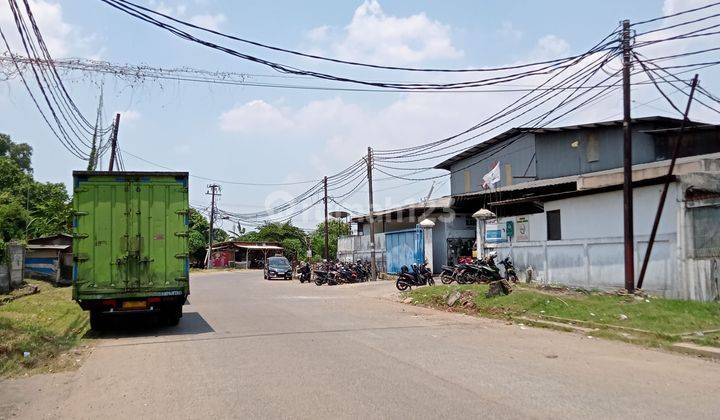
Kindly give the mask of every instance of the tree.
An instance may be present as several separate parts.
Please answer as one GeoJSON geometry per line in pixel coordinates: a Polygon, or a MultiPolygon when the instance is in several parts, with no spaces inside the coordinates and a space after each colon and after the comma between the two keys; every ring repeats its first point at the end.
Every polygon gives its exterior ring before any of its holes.
{"type": "Polygon", "coordinates": [[[31,163],[32,151],[32,147],[25,143],[14,143],[8,135],[0,133],[0,157],[6,157],[15,162],[20,169],[27,173],[31,173],[32,171],[31,163]]]}
{"type": "Polygon", "coordinates": [[[189,215],[189,246],[190,260],[197,264],[204,261],[208,245],[207,240],[207,233],[209,229],[209,221],[201,213],[191,207],[189,215]]]}
{"type": "Polygon", "coordinates": [[[23,239],[69,232],[72,220],[72,210],[70,197],[63,183],[41,183],[33,180],[31,162],[32,148],[24,143],[19,144],[15,143],[6,134],[0,134],[0,200],[0,211],[2,215],[0,236],[6,240],[15,239],[23,239]]]}
{"type": "MultiPolygon", "coordinates": [[[[341,220],[328,220],[329,253],[329,257],[331,260],[337,258],[337,244],[339,236],[350,235],[350,228],[347,223],[346,223],[341,220]]],[[[314,256],[318,259],[324,258],[324,233],[325,229],[324,222],[320,222],[317,226],[311,238],[312,244],[312,249],[314,256]]]]}
{"type": "Polygon", "coordinates": [[[305,253],[307,236],[303,230],[291,224],[293,223],[289,221],[285,223],[267,223],[259,227],[257,231],[253,231],[240,236],[239,240],[253,242],[275,242],[280,243],[284,250],[287,257],[291,259],[302,259],[305,253]]]}
{"type": "MultiPolygon", "coordinates": [[[[196,210],[191,208],[189,215],[189,252],[191,261],[195,264],[204,263],[208,246],[208,242],[209,220],[202,214],[196,210]]],[[[227,241],[229,235],[222,228],[214,228],[213,241],[216,243],[227,241]]]]}

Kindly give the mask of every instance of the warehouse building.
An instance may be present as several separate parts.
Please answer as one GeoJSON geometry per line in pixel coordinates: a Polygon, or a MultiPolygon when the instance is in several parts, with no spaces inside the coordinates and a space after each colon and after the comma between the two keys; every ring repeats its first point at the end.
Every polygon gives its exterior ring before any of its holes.
{"type": "MultiPolygon", "coordinates": [[[[432,223],[432,252],[425,247],[422,254],[432,262],[436,273],[441,265],[471,254],[465,241],[471,240],[480,253],[495,249],[501,256],[510,255],[523,275],[531,275],[537,281],[589,288],[621,288],[624,284],[622,200],[622,121],[610,121],[562,127],[537,129],[514,128],[440,163],[437,168],[451,171],[451,196],[444,198],[446,205],[415,212],[417,219],[404,218],[404,228],[427,233],[419,224],[425,219],[432,223]],[[483,188],[483,177],[493,170],[500,174],[493,188],[483,188]],[[452,213],[454,218],[440,217],[452,213]]],[[[702,300],[720,299],[720,133],[717,125],[693,123],[684,136],[679,159],[670,182],[669,192],[643,289],[669,297],[702,300]]],[[[633,120],[633,176],[636,274],[642,261],[681,120],[663,117],[649,117],[633,120]]],[[[399,225],[387,224],[386,214],[403,214],[400,208],[383,212],[376,223],[385,236],[399,225]]],[[[354,220],[367,232],[367,217],[359,217],[354,220]]]]}

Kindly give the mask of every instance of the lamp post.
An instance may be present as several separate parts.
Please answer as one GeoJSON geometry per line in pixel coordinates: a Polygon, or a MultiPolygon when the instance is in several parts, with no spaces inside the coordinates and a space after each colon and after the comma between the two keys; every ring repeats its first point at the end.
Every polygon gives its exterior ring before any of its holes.
{"type": "Polygon", "coordinates": [[[475,212],[472,217],[476,219],[476,240],[478,254],[476,258],[480,258],[484,257],[484,248],[485,226],[485,221],[496,217],[495,213],[487,209],[483,208],[475,212]]]}
{"type": "Polygon", "coordinates": [[[428,268],[431,273],[434,272],[433,267],[433,238],[432,231],[435,224],[432,220],[428,219],[423,219],[419,224],[423,231],[424,258],[424,262],[428,262],[428,268]]]}

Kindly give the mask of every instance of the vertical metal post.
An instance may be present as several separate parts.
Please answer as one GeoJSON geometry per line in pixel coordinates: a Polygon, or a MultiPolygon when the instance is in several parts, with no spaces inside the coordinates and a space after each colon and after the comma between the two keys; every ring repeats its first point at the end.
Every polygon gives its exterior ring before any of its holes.
{"type": "Polygon", "coordinates": [[[111,142],[111,153],[109,165],[109,171],[112,172],[114,167],[114,165],[116,158],[117,143],[119,126],[120,119],[120,115],[121,114],[117,113],[115,119],[113,127],[111,142]]]}
{"type": "Polygon", "coordinates": [[[207,268],[212,268],[212,258],[213,236],[214,229],[215,209],[215,198],[220,187],[220,186],[216,184],[212,184],[207,187],[211,190],[205,193],[211,195],[211,204],[209,225],[208,240],[208,253],[207,268]]]}
{"type": "Polygon", "coordinates": [[[329,238],[328,215],[328,197],[327,176],[325,176],[323,180],[324,186],[324,259],[329,262],[329,238]]]}
{"type": "Polygon", "coordinates": [[[373,162],[372,148],[368,146],[367,165],[368,191],[369,191],[369,206],[370,240],[370,251],[371,273],[371,280],[377,280],[376,251],[375,234],[374,205],[373,186],[372,174],[373,162]]]}
{"type": "Polygon", "coordinates": [[[625,288],[628,292],[633,293],[635,288],[634,281],[634,241],[633,208],[632,169],[632,148],[630,72],[631,68],[630,21],[625,19],[622,23],[623,77],[623,132],[624,136],[623,147],[623,172],[624,176],[623,191],[624,248],[625,288]]]}
{"type": "Polygon", "coordinates": [[[685,111],[684,116],[674,148],[667,175],[664,183],[650,236],[639,276],[637,287],[638,289],[642,288],[643,283],[649,261],[663,210],[672,176],[683,138],[684,132],[689,121],[689,114],[690,108],[698,81],[698,75],[696,74],[692,82],[689,96],[685,111]]]}

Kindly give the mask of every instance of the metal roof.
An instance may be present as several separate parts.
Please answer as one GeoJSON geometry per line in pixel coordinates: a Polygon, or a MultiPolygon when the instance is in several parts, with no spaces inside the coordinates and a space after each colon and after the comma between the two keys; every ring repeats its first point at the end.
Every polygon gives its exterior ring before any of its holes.
{"type": "Polygon", "coordinates": [[[576,184],[579,178],[578,174],[570,176],[530,181],[497,188],[474,192],[454,195],[454,198],[459,199],[480,196],[480,195],[491,194],[514,191],[518,191],[567,184],[576,184]]]}
{"type": "MultiPolygon", "coordinates": [[[[408,210],[409,211],[443,208],[450,208],[453,203],[453,197],[448,196],[441,197],[424,201],[410,204],[403,206],[373,212],[374,217],[380,217],[389,214],[408,210]]],[[[369,218],[369,214],[357,216],[352,218],[351,221],[355,222],[362,221],[369,218]]]]}
{"type": "Polygon", "coordinates": [[[29,244],[31,245],[26,245],[26,248],[30,250],[65,250],[71,247],[71,245],[37,245],[29,244]]]}
{"type": "MultiPolygon", "coordinates": [[[[565,131],[570,131],[587,128],[598,128],[605,127],[622,126],[623,120],[610,120],[612,121],[594,122],[567,126],[538,128],[528,127],[520,127],[512,128],[496,136],[482,142],[466,150],[443,161],[435,166],[436,169],[448,169],[455,163],[477,154],[482,151],[487,149],[492,146],[506,141],[512,138],[517,137],[523,134],[541,134],[565,131]]],[[[682,120],[674,118],[661,116],[644,117],[634,118],[632,122],[663,122],[676,124],[680,124],[682,120]]]]}
{"type": "Polygon", "coordinates": [[[271,242],[270,244],[266,243],[258,243],[238,241],[229,241],[225,242],[219,243],[213,245],[213,249],[218,249],[232,247],[244,249],[249,249],[272,250],[282,250],[282,247],[271,242]]]}

